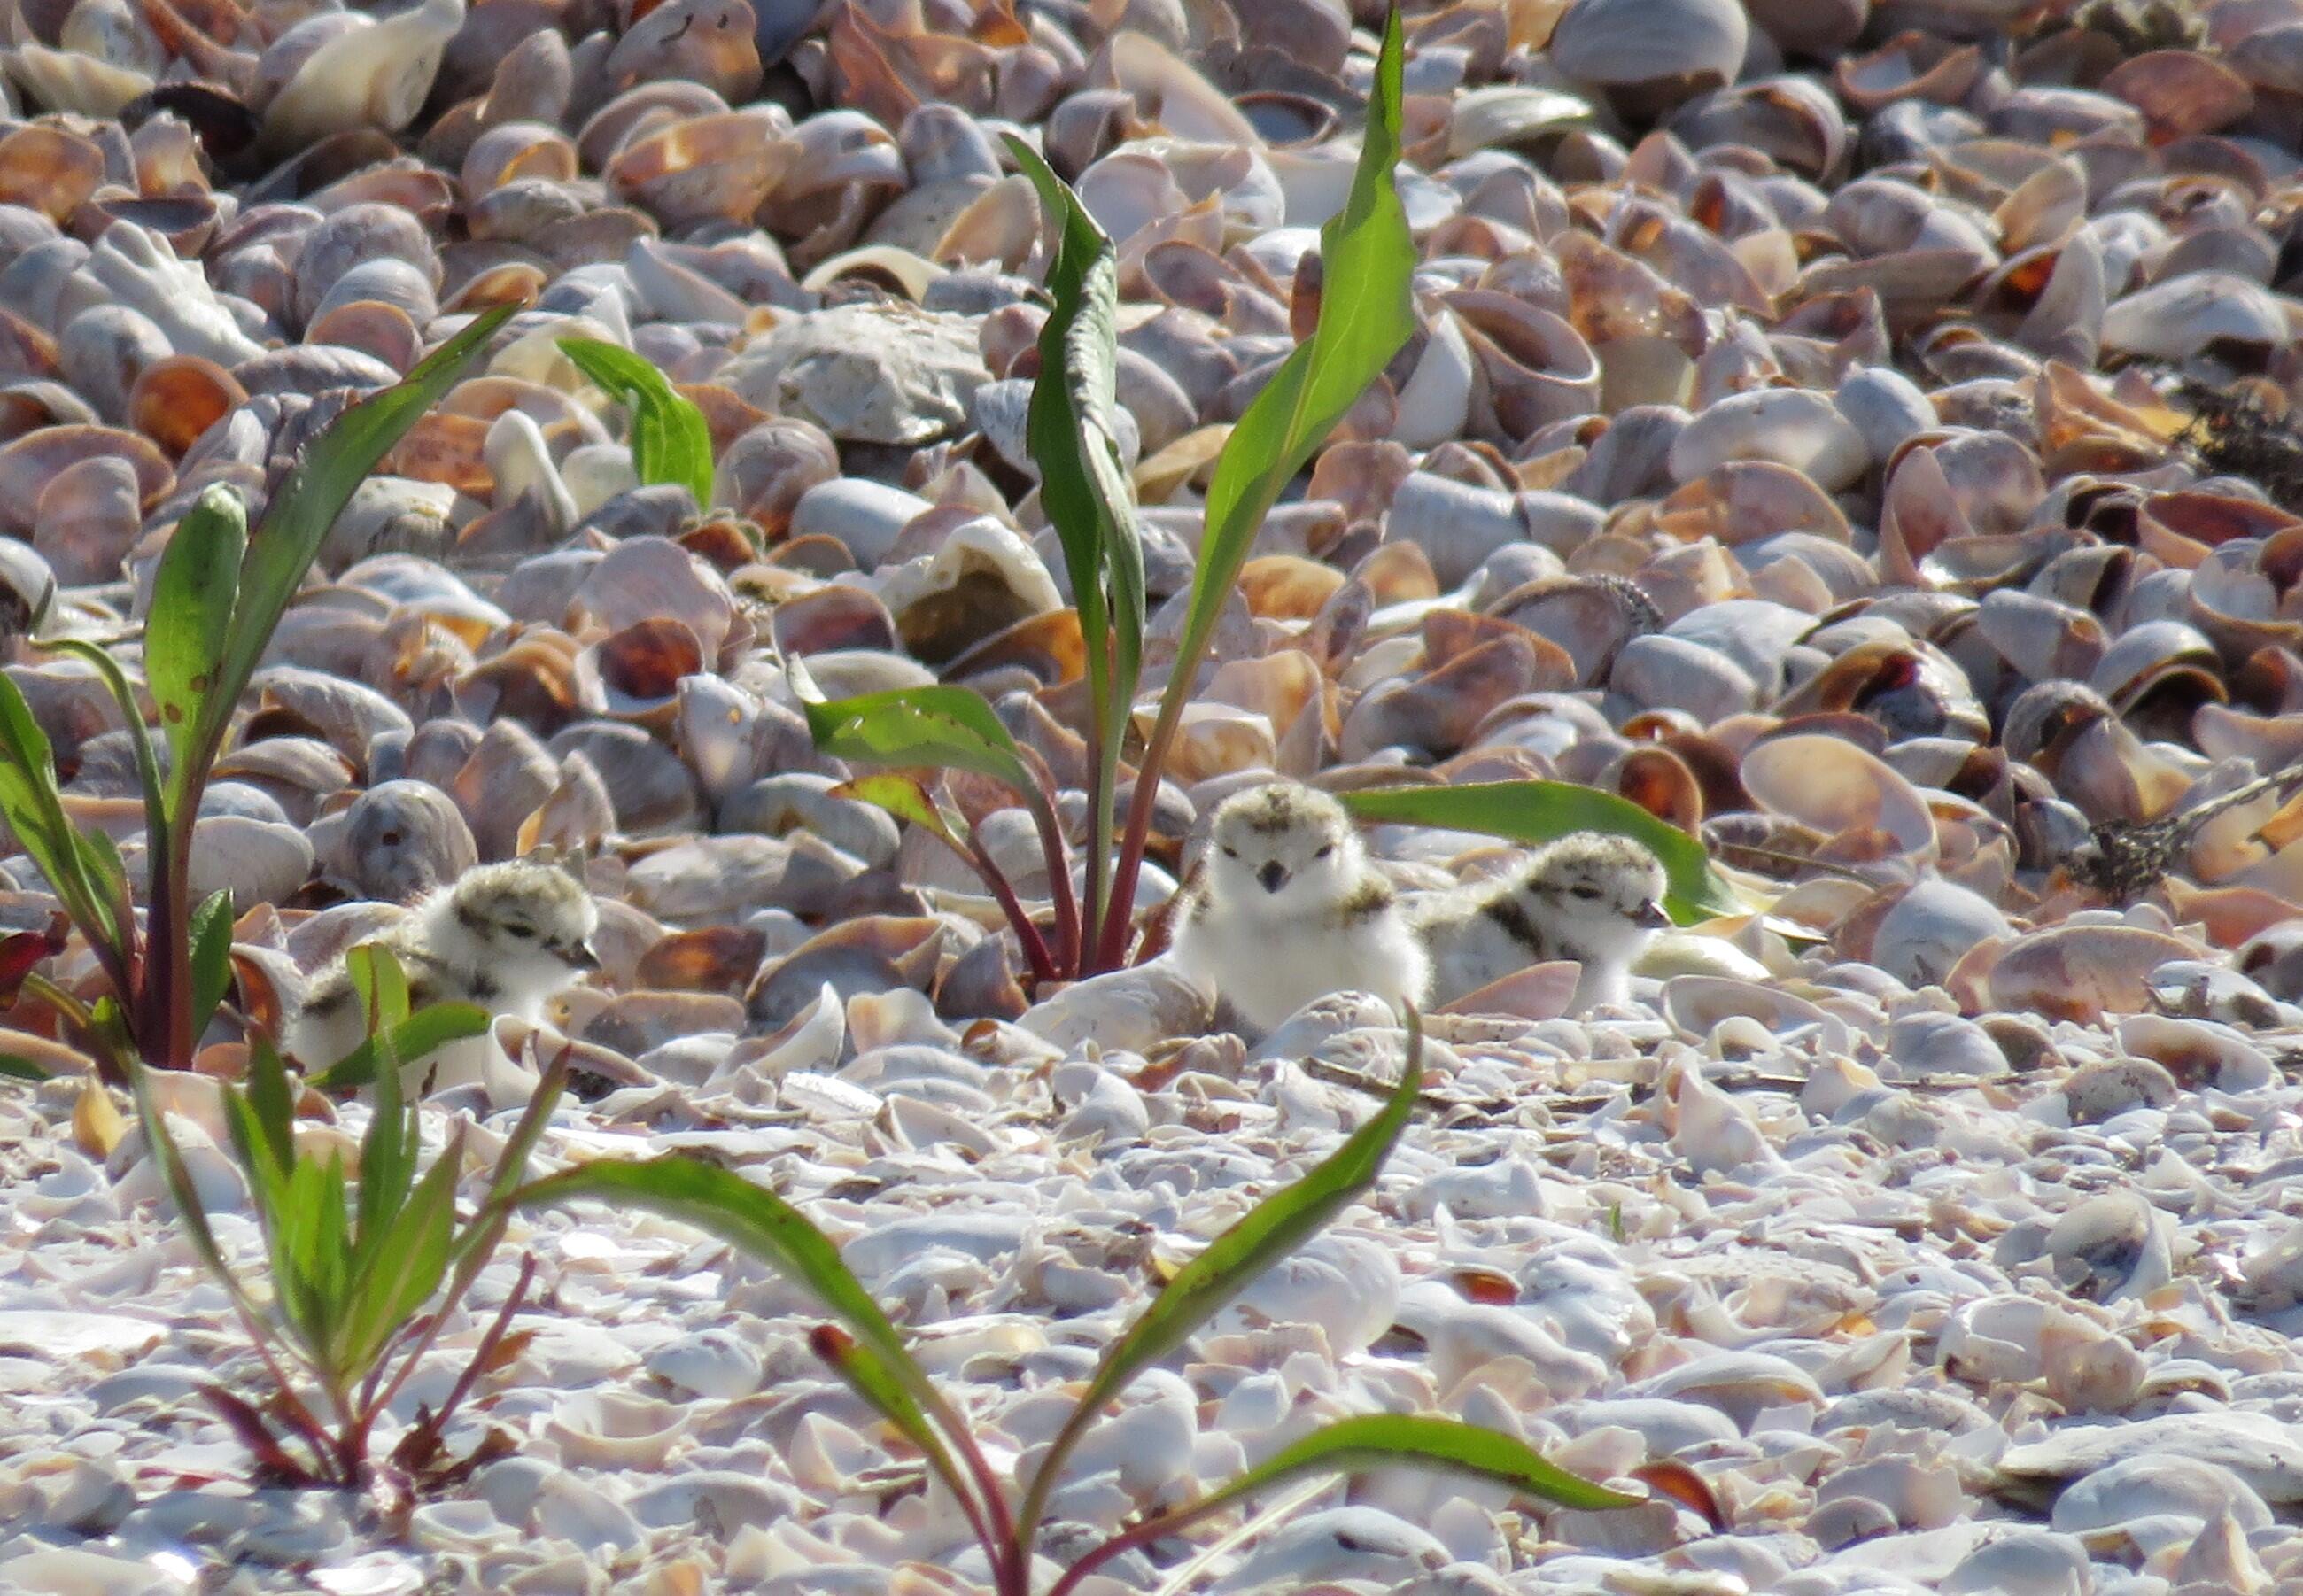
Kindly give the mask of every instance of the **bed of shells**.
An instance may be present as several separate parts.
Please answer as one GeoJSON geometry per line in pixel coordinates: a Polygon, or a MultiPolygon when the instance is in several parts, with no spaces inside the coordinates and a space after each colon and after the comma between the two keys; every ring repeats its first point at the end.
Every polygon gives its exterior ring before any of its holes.
{"type": "MultiPolygon", "coordinates": [[[[1420,249],[1417,334],[1261,532],[1167,775],[1144,902],[1172,891],[1215,800],[1273,772],[1330,783],[1554,776],[1609,788],[1694,831],[1769,913],[1663,939],[1624,1007],[1569,1018],[1556,980],[1515,984],[1508,1010],[1433,1016],[1433,1094],[1369,1203],[1256,1288],[1093,1436],[1056,1504],[1057,1540],[1111,1527],[1346,1412],[1437,1410],[1511,1431],[1595,1478],[1675,1464],[1647,1507],[1579,1515],[1404,1476],[1367,1476],[1183,1574],[1135,1558],[1084,1590],[1464,1596],[1543,1592],[2224,1596],[2303,1586],[2303,818],[2283,774],[2303,752],[2303,0],[1467,0],[1410,12],[1403,196],[1420,249]]],[[[285,0],[8,0],[0,150],[0,631],[82,820],[138,855],[143,817],[129,748],[98,679],[25,634],[128,637],[175,519],[212,483],[261,497],[341,392],[387,385],[476,309],[533,301],[353,500],[283,628],[200,821],[195,884],[231,890],[259,1018],[382,914],[484,862],[550,846],[586,856],[603,968],[554,1015],[582,1068],[545,1154],[688,1149],[773,1183],[825,1226],[1008,1461],[1028,1464],[1095,1354],[1171,1265],[1366,1114],[1401,1053],[1388,1010],[1338,996],[1258,1042],[1214,1029],[1209,995],[1159,966],[1034,993],[975,880],[931,840],[833,793],[780,662],[838,695],[942,680],[976,684],[1068,790],[1083,785],[1082,638],[1023,443],[1045,269],[1037,204],[996,135],[1033,138],[1119,247],[1122,442],[1141,502],[1157,687],[1224,433],[1304,326],[1306,252],[1348,187],[1380,15],[1333,0],[431,0],[386,15],[285,0]],[[569,333],[628,345],[680,383],[713,429],[714,502],[637,480],[615,412],[557,349],[569,333]]],[[[525,1220],[398,1409],[437,1400],[530,1248],[546,1281],[464,1425],[513,1444],[465,1485],[381,1525],[335,1497],[248,1490],[239,1443],[192,1397],[246,1347],[163,1211],[154,1168],[59,1083],[0,1089],[0,1590],[38,1592],[973,1592],[983,1570],[908,1455],[807,1354],[806,1299],[691,1230],[607,1211],[525,1220]]],[[[228,1248],[259,1251],[216,1102],[239,1046],[219,1030],[202,1074],[164,1085],[228,1248]]],[[[1404,886],[1438,887],[1497,869],[1497,846],[1392,826],[1369,840],[1404,886]]],[[[984,840],[1027,897],[1048,883],[1021,811],[988,816],[984,840]]],[[[1,858],[0,926],[44,927],[52,906],[22,858],[1,858]]],[[[518,1093],[446,1093],[484,1164],[518,1093]]],[[[42,1035],[5,1048],[66,1072],[87,1063],[42,1035]]]]}

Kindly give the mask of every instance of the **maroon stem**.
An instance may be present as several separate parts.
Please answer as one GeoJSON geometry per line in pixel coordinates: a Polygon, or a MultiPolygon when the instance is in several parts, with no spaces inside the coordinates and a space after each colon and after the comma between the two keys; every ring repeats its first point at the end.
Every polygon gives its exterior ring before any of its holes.
{"type": "Polygon", "coordinates": [[[190,857],[202,781],[187,783],[180,811],[167,840],[164,880],[156,874],[148,917],[145,969],[145,1017],[154,1030],[139,1032],[139,1043],[147,1049],[158,1042],[162,1068],[190,1069],[197,1041],[193,1032],[191,951],[188,933],[190,857]]]}
{"type": "Polygon", "coordinates": [[[1063,974],[1074,976],[1084,972],[1088,962],[1078,903],[1070,880],[1068,853],[1057,815],[1046,791],[1035,790],[1025,794],[1041,838],[1055,914],[1059,964],[1063,974]]]}
{"type": "MultiPolygon", "coordinates": [[[[532,1283],[536,1267],[534,1254],[526,1254],[513,1288],[433,1420],[434,1430],[443,1432],[500,1344],[532,1283]]],[[[403,1362],[403,1370],[411,1369],[421,1347],[403,1362]]],[[[424,1343],[428,1347],[430,1336],[427,1330],[424,1343]]],[[[401,1381],[394,1380],[394,1391],[401,1381]]]]}
{"type": "Polygon", "coordinates": [[[995,898],[1017,935],[1035,978],[1042,981],[1058,980],[1058,967],[1040,932],[1019,900],[1011,883],[983,846],[972,825],[967,847],[963,855],[980,875],[995,898]]]}
{"type": "Polygon", "coordinates": [[[1104,1564],[1129,1551],[1174,1534],[1194,1523],[1232,1504],[1223,1499],[1190,1504],[1156,1516],[1113,1535],[1064,1571],[1047,1596],[1068,1596],[1083,1580],[1104,1564]]]}
{"type": "MultiPolygon", "coordinates": [[[[1125,833],[1118,855],[1109,902],[1094,951],[1093,967],[1099,971],[1120,967],[1126,958],[1136,885],[1156,801],[1159,776],[1179,723],[1184,694],[1172,691],[1165,696],[1136,772],[1125,833]]],[[[1177,670],[1185,669],[1185,662],[1178,661],[1177,670]]]]}

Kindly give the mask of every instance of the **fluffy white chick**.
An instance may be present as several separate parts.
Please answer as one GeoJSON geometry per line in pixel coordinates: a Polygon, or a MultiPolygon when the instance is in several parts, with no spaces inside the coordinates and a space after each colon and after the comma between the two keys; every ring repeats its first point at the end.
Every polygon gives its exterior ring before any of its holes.
{"type": "Polygon", "coordinates": [[[1365,991],[1398,1006],[1422,1001],[1429,979],[1428,961],[1390,884],[1371,866],[1349,816],[1331,797],[1302,784],[1280,781],[1244,790],[1225,800],[1214,813],[1203,869],[1178,916],[1172,956],[1186,973],[1219,992],[1240,1018],[1267,1033],[1316,997],[1340,991],[1365,991]]]}

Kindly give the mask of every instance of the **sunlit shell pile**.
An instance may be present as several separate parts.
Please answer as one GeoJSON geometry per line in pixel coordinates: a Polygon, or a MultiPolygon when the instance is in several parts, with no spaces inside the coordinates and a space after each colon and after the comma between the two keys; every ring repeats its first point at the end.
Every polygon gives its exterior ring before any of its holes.
{"type": "MultiPolygon", "coordinates": [[[[1507,1011],[1433,1016],[1432,1093],[1376,1195],[1128,1396],[1057,1497],[1051,1559],[1347,1412],[1441,1411],[1512,1431],[1592,1477],[1649,1480],[1649,1507],[1598,1516],[1389,1474],[1337,1487],[1203,1569],[1202,1592],[1441,1596],[1546,1592],[2216,1596],[2303,1589],[2303,815],[2274,777],[2303,754],[2303,444],[2285,424],[2303,376],[2303,0],[1464,0],[1409,15],[1403,198],[1421,255],[1416,334],[1268,522],[1221,623],[1158,806],[1145,908],[1173,891],[1215,800],[1273,772],[1332,784],[1556,776],[1616,790],[1704,838],[1766,913],[1658,942],[1625,1008],[1565,1017],[1557,981],[1515,984],[1507,1011]],[[2223,801],[2144,878],[2103,891],[2105,839],[2223,801]]],[[[1401,1056],[1388,1014],[1338,997],[1251,1049],[1163,966],[1036,993],[976,881],[935,842],[830,790],[848,773],[812,749],[785,662],[834,695],[941,680],[977,686],[1084,812],[1083,641],[1024,441],[1046,269],[1038,204],[998,135],[1033,137],[1118,246],[1121,398],[1153,608],[1147,696],[1165,680],[1217,451],[1317,308],[1316,231],[1343,203],[1365,118],[1378,13],[1334,1],[433,0],[386,15],[274,0],[13,0],[0,54],[0,629],[82,821],[141,854],[130,747],[97,678],[28,634],[133,639],[159,550],[202,489],[229,483],[254,503],[346,394],[388,385],[477,309],[533,301],[355,496],[280,631],[200,821],[196,884],[234,892],[246,1010],[274,1020],[334,951],[470,866],[549,846],[586,856],[604,969],[560,1005],[582,1073],[546,1156],[690,1149],[775,1184],[830,1229],[1008,1461],[1029,1465],[1095,1354],[1175,1262],[1364,1116],[1401,1056]],[[623,343],[666,370],[710,422],[714,502],[637,480],[622,414],[558,350],[569,334],[623,343]]],[[[517,1449],[388,1534],[335,1499],[239,1490],[240,1447],[193,1397],[216,1369],[254,1378],[240,1335],[165,1220],[141,1142],[74,1121],[72,1083],[0,1088],[0,1587],[38,1592],[434,1591],[974,1592],[985,1570],[912,1457],[807,1355],[805,1297],[679,1227],[605,1212],[523,1219],[472,1305],[491,1309],[529,1245],[549,1285],[459,1437],[503,1430],[517,1449]]],[[[202,1075],[164,1087],[235,1255],[258,1251],[215,1091],[240,1051],[219,1026],[202,1075]]],[[[1391,826],[1369,840],[1407,889],[1484,878],[1507,849],[1391,826]]],[[[1026,816],[965,781],[952,791],[1027,898],[1049,885],[1026,816]]],[[[491,1152],[520,1081],[443,1095],[491,1152]]],[[[452,1326],[398,1408],[439,1399],[480,1328],[452,1326]]],[[[0,923],[44,927],[53,904],[18,855],[0,923]]],[[[1162,1568],[1136,1557],[1082,1596],[1153,1590],[1162,1568]]],[[[6,1051],[82,1070],[58,1041],[12,1034],[6,1051]]]]}

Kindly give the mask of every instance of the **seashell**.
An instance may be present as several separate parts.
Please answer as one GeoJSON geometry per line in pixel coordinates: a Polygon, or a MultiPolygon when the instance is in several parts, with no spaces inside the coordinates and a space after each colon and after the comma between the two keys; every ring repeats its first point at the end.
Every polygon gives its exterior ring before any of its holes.
{"type": "Polygon", "coordinates": [[[114,580],[143,529],[136,471],[127,461],[108,454],[85,459],[58,472],[40,492],[34,515],[31,541],[58,580],[69,587],[114,580]]]}
{"type": "Polygon", "coordinates": [[[1632,0],[1572,0],[1551,35],[1548,51],[1552,63],[1571,79],[1610,87],[1734,80],[1742,67],[1749,24],[1742,6],[1713,0],[1672,0],[1666,5],[1643,7],[1632,0]]]}
{"type": "Polygon", "coordinates": [[[1780,76],[1723,87],[1684,105],[1672,114],[1667,127],[1691,148],[1701,151],[1721,145],[1756,149],[1784,166],[1814,179],[1835,175],[1841,170],[1852,144],[1851,134],[1834,98],[1817,83],[1803,76],[1780,76]]]}
{"type": "Polygon", "coordinates": [[[705,660],[716,658],[734,621],[733,603],[718,574],[676,544],[662,537],[634,537],[619,545],[591,570],[573,595],[570,609],[616,632],[653,621],[673,620],[690,630],[705,660]]]}
{"type": "Polygon", "coordinates": [[[1743,758],[1741,773],[1744,787],[1761,806],[1854,845],[1916,858],[1933,857],[1936,845],[1935,821],[1917,790],[1885,763],[1854,745],[1819,734],[1776,737],[1753,747],[1743,758]]]}
{"type": "Polygon", "coordinates": [[[2130,1525],[2157,1519],[2190,1520],[2200,1525],[2226,1514],[2241,1527],[2262,1528],[2271,1522],[2270,1509],[2248,1484],[2230,1470],[2190,1457],[2136,1457],[2099,1468],[2073,1482],[2055,1500],[2051,1524],[2058,1532],[2077,1536],[2092,1547],[2122,1540],[2130,1525]]]}
{"type": "Polygon", "coordinates": [[[739,395],[763,409],[807,420],[836,440],[915,447],[961,427],[977,387],[988,380],[970,324],[961,317],[921,310],[898,301],[836,307],[782,321],[724,368],[721,379],[739,395]]]}
{"type": "Polygon", "coordinates": [[[577,1392],[563,1399],[544,1424],[544,1431],[568,1461],[580,1467],[652,1470],[660,1469],[679,1446],[688,1428],[688,1411],[671,1403],[608,1391],[577,1392]]]}
{"type": "Polygon", "coordinates": [[[236,910],[243,913],[261,903],[278,902],[293,895],[310,875],[315,859],[314,846],[299,828],[274,822],[222,814],[204,815],[194,823],[190,888],[202,899],[218,891],[231,891],[236,910]]]}
{"type": "Polygon", "coordinates": [[[575,659],[574,685],[580,705],[615,719],[654,727],[669,726],[675,710],[675,694],[679,680],[700,671],[704,662],[694,631],[678,621],[660,617],[640,621],[615,631],[583,650],[575,659]]]}
{"type": "Polygon", "coordinates": [[[153,92],[156,82],[150,74],[89,55],[54,49],[26,38],[11,49],[0,52],[0,63],[27,100],[52,111],[107,120],[119,118],[138,99],[153,92]]]}
{"type": "Polygon", "coordinates": [[[759,87],[761,59],[755,38],[754,9],[743,0],[670,0],[645,13],[622,34],[601,68],[613,92],[654,80],[678,79],[702,84],[732,105],[750,99],[759,87]]]}
{"type": "Polygon", "coordinates": [[[2105,349],[2179,362],[2212,345],[2277,344],[2288,336],[2289,320],[2281,300],[2262,285],[2226,272],[2204,270],[2165,280],[2114,300],[2103,313],[2100,334],[2105,349]]]}
{"type": "Polygon", "coordinates": [[[202,356],[229,368],[262,354],[261,346],[249,338],[210,286],[198,262],[179,261],[166,241],[151,231],[127,221],[116,221],[105,229],[89,252],[85,271],[122,303],[139,312],[163,333],[174,354],[202,356]]]}
{"type": "Polygon", "coordinates": [[[1906,30],[1869,51],[1840,57],[1835,68],[1835,81],[1842,96],[1860,112],[1874,114],[1901,100],[1918,98],[1945,105],[1961,104],[1983,69],[1982,53],[1974,46],[1941,38],[1921,31],[1906,30]]]}
{"type": "Polygon", "coordinates": [[[1089,65],[1085,80],[1090,86],[1116,89],[1134,97],[1137,120],[1160,124],[1177,138],[1252,148],[1261,143],[1253,125],[1226,94],[1147,33],[1126,29],[1111,35],[1089,65]]]}
{"type": "Polygon", "coordinates": [[[2012,935],[2009,921],[1987,899],[1953,882],[1932,877],[1917,883],[1890,908],[1873,932],[1870,958],[1877,966],[1912,986],[1945,983],[1961,959],[1979,946],[2012,935]]]}
{"type": "Polygon", "coordinates": [[[1212,1015],[1213,998],[1160,959],[1152,963],[1076,983],[1035,1005],[1017,1023],[1021,1029],[1056,1047],[1070,1049],[1092,1035],[1107,1048],[1142,1051],[1171,1036],[1204,1031],[1212,1015]]]}
{"type": "Polygon", "coordinates": [[[156,449],[139,435],[89,425],[62,425],[33,431],[0,447],[0,528],[19,536],[30,534],[40,493],[61,471],[80,461],[97,458],[115,458],[129,465],[137,479],[140,508],[149,509],[173,484],[173,472],[156,449]]]}
{"type": "Polygon", "coordinates": [[[2211,1464],[2235,1474],[2265,1503],[2286,1506],[2303,1493],[2303,1450],[2296,1448],[2278,1423],[2266,1415],[2220,1410],[2209,1412],[2152,1415],[2107,1426],[2077,1426],[2059,1429],[2043,1440],[2009,1448],[2000,1458],[1996,1470],[2003,1480],[2016,1490],[2081,1480],[2135,1458],[2211,1464]]]}
{"type": "Polygon", "coordinates": [[[1062,600],[1044,567],[1021,537],[999,521],[983,516],[951,529],[934,553],[882,570],[874,586],[907,653],[932,665],[944,663],[984,638],[1023,619],[1060,608],[1062,600]]]}
{"type": "Polygon", "coordinates": [[[2091,1022],[2102,1015],[2145,1013],[2150,1006],[2147,979],[2153,968],[2170,960],[2192,957],[2196,950],[2171,935],[2134,926],[2083,925],[2051,927],[2025,933],[2008,944],[1990,971],[1989,988],[1994,1005],[2091,1022]]]}
{"type": "Polygon", "coordinates": [[[356,15],[347,21],[367,24],[339,30],[311,52],[266,106],[261,139],[269,149],[284,153],[314,144],[332,134],[365,127],[394,133],[409,124],[430,90],[445,47],[465,20],[465,0],[424,0],[423,4],[380,21],[356,15]]]}
{"type": "Polygon", "coordinates": [[[1768,460],[1802,472],[1827,493],[1851,485],[1872,462],[1863,437],[1826,395],[1802,389],[1767,389],[1731,395],[1706,408],[1682,430],[1669,450],[1670,469],[1676,481],[1688,483],[1732,460],[1768,460]]]}
{"type": "Polygon", "coordinates": [[[1850,372],[1833,394],[1835,405],[1860,435],[1872,460],[1882,462],[1891,460],[1903,443],[1936,426],[1937,418],[1924,393],[1909,378],[1889,367],[1873,367],[1850,372]]]}
{"type": "Polygon", "coordinates": [[[1539,147],[1566,129],[1587,125],[1592,118],[1592,106],[1577,97],[1535,86],[1496,85],[1466,91],[1453,99],[1447,137],[1447,155],[1455,160],[1482,149],[1539,147]]]}
{"type": "Polygon", "coordinates": [[[406,903],[450,883],[478,860],[476,844],[463,817],[447,794],[424,781],[397,781],[383,782],[362,794],[344,813],[340,857],[341,866],[364,896],[384,901],[406,903]]]}
{"type": "Polygon", "coordinates": [[[1464,581],[1486,559],[1510,544],[1532,541],[1555,549],[1573,550],[1598,531],[1603,518],[1596,507],[1562,494],[1540,491],[1514,494],[1480,488],[1426,472],[1415,472],[1398,484],[1384,522],[1390,539],[1414,545],[1430,559],[1436,578],[1447,587],[1464,581]]]}
{"type": "Polygon", "coordinates": [[[673,227],[713,220],[744,220],[767,199],[801,156],[800,147],[788,136],[788,123],[766,111],[716,111],[676,121],[659,131],[644,133],[623,144],[607,162],[604,173],[612,194],[673,227]]]}
{"type": "Polygon", "coordinates": [[[202,435],[248,399],[245,390],[229,372],[199,356],[173,355],[146,365],[137,375],[127,396],[124,417],[130,426],[155,443],[171,458],[181,458],[202,435]]]}
{"type": "Polygon", "coordinates": [[[638,727],[608,722],[581,722],[562,728],[546,744],[550,755],[565,762],[578,755],[589,770],[587,778],[611,803],[616,828],[631,833],[679,830],[695,825],[702,818],[702,798],[693,776],[674,754],[638,727]]]}

